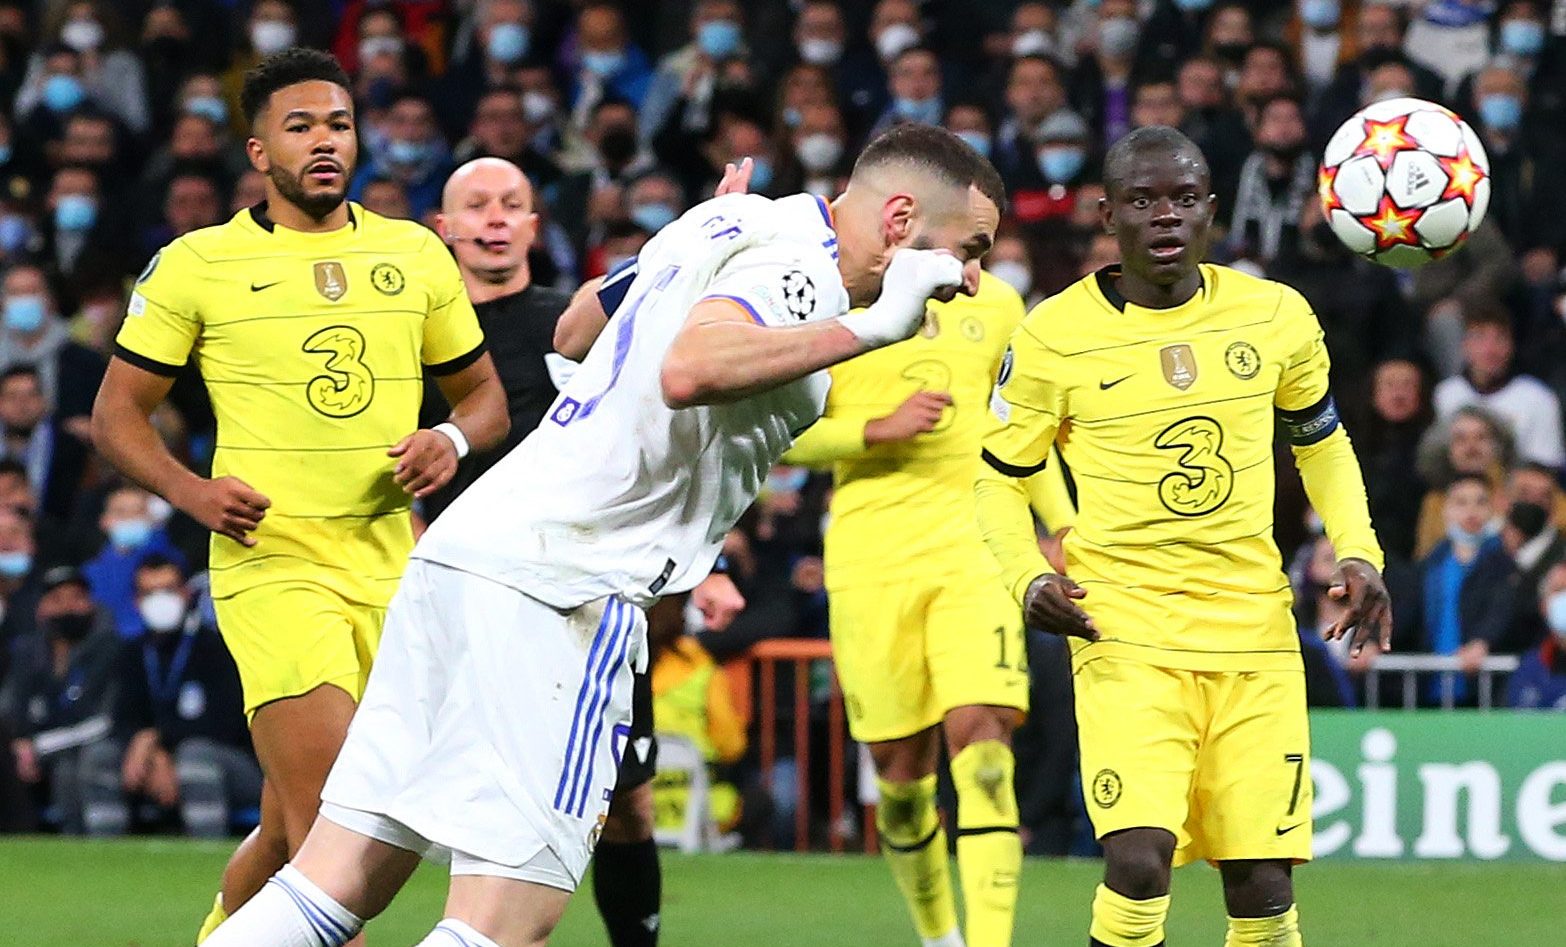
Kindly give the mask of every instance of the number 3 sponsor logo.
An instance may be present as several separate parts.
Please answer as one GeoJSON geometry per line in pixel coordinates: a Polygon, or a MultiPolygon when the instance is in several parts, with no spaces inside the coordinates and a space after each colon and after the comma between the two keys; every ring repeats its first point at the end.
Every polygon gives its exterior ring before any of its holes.
{"type": "Polygon", "coordinates": [[[1179,469],[1165,475],[1158,483],[1159,497],[1164,506],[1177,515],[1191,517],[1209,514],[1223,506],[1232,494],[1234,483],[1234,468],[1221,452],[1225,434],[1217,421],[1209,417],[1197,416],[1178,421],[1164,429],[1154,440],[1154,446],[1162,450],[1182,451],[1176,462],[1179,469]]]}
{"type": "Polygon", "coordinates": [[[370,368],[364,361],[366,342],[362,333],[353,327],[337,325],[316,331],[303,343],[302,350],[306,353],[325,356],[323,373],[311,378],[306,385],[306,398],[311,407],[324,415],[335,418],[352,417],[368,407],[374,395],[374,377],[370,368]]]}

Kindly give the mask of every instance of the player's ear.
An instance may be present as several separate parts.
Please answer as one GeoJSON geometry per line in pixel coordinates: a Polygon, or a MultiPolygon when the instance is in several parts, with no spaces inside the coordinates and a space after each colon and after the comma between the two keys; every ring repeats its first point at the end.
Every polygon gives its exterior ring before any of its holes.
{"type": "Polygon", "coordinates": [[[449,245],[452,243],[451,236],[448,229],[448,222],[446,216],[443,212],[437,212],[434,220],[435,230],[437,234],[443,242],[449,245]]]}
{"type": "Polygon", "coordinates": [[[915,199],[911,194],[901,193],[889,196],[882,205],[882,230],[883,238],[888,246],[895,246],[904,243],[913,231],[915,218],[919,209],[915,199]]]}
{"type": "Polygon", "coordinates": [[[247,139],[245,146],[247,156],[253,168],[263,174],[270,173],[270,162],[265,152],[264,146],[258,138],[252,136],[247,139]]]}
{"type": "Polygon", "coordinates": [[[1114,236],[1116,232],[1112,209],[1107,196],[1098,199],[1098,208],[1101,225],[1104,232],[1108,235],[1114,236]]]}

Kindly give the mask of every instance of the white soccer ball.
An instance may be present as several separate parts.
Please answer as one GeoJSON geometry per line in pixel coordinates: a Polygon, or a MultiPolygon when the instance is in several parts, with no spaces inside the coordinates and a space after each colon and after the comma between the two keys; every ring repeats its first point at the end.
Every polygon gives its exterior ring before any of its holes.
{"type": "Polygon", "coordinates": [[[1470,126],[1445,106],[1406,96],[1368,105],[1342,124],[1327,143],[1318,177],[1318,190],[1324,214],[1335,235],[1351,250],[1380,264],[1410,269],[1454,251],[1483,220],[1490,198],[1489,162],[1479,139],[1470,126]]]}

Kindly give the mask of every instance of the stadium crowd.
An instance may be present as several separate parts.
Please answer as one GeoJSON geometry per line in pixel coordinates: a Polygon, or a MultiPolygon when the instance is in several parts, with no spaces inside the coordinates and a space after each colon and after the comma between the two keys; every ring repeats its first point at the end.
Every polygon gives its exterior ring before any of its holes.
{"type": "MultiPolygon", "coordinates": [[[[87,420],[134,280],[159,246],[259,201],[262,177],[247,162],[237,99],[241,75],[261,57],[299,43],[331,49],[354,77],[362,155],[350,196],[380,214],[431,221],[450,170],[471,156],[498,155],[523,167],[538,192],[542,220],[530,261],[535,282],[569,290],[633,254],[650,235],[710,192],[726,163],[750,155],[756,192],[836,194],[866,137],[897,122],[943,123],[995,162],[1011,202],[987,268],[1034,303],[1114,259],[1115,243],[1098,232],[1099,162],[1109,143],[1142,124],[1178,125],[1202,146],[1212,165],[1222,235],[1210,257],[1294,285],[1312,304],[1328,336],[1337,399],[1359,452],[1396,606],[1396,651],[1455,655],[1470,673],[1493,653],[1522,656],[1504,697],[1512,706],[1566,710],[1566,429],[1566,193],[1548,175],[1566,156],[1566,4],[1527,0],[1216,2],[1212,0],[669,0],[657,3],[545,0],[0,0],[0,802],[0,828],[102,833],[178,824],[194,834],[225,834],[254,812],[260,789],[235,675],[204,592],[207,535],[161,499],[117,480],[91,447],[87,420]],[[1444,102],[1474,125],[1492,162],[1490,213],[1464,250],[1411,273],[1383,269],[1351,255],[1330,233],[1314,195],[1320,145],[1360,105],[1406,94],[1444,102]]],[[[779,467],[725,549],[747,610],[721,633],[675,618],[663,688],[687,701],[676,715],[757,810],[790,808],[788,776],[754,792],[755,758],[711,668],[767,637],[826,637],[827,599],[820,556],[831,476],[779,467]]],[[[1343,607],[1327,594],[1335,559],[1289,463],[1280,463],[1277,541],[1290,567],[1315,704],[1359,705],[1374,648],[1354,659],[1318,640],[1343,607]]],[[[1019,796],[1035,851],[1066,850],[1074,795],[1069,674],[1060,642],[1034,634],[1034,718],[1019,739],[1019,796]]],[[[199,470],[212,451],[215,420],[193,371],[154,419],[170,450],[199,470]]],[[[1465,677],[1457,703],[1478,699],[1465,677]]]]}

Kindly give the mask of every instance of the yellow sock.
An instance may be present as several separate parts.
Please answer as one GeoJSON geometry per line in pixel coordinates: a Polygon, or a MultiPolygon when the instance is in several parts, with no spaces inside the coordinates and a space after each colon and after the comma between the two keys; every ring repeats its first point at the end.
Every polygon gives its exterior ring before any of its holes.
{"type": "Polygon", "coordinates": [[[880,802],[877,814],[877,826],[882,850],[907,904],[916,930],[923,939],[933,940],[952,934],[958,925],[949,871],[945,832],[941,826],[935,803],[936,778],[933,774],[914,782],[894,783],[878,779],[880,802]]]}
{"type": "Polygon", "coordinates": [[[1011,944],[1022,855],[1014,781],[1015,761],[1010,747],[998,740],[984,740],[965,747],[951,760],[950,769],[958,801],[956,852],[965,904],[964,930],[967,947],[1007,947],[1011,944]]]}
{"type": "Polygon", "coordinates": [[[223,906],[222,895],[220,891],[215,900],[213,906],[203,923],[196,938],[196,944],[200,945],[224,922],[228,919],[228,915],[223,906]]]}
{"type": "Polygon", "coordinates": [[[1171,900],[1169,895],[1139,901],[1130,899],[1101,884],[1097,887],[1092,907],[1092,920],[1090,935],[1095,942],[1112,947],[1156,947],[1165,941],[1164,924],[1171,900]]]}
{"type": "Polygon", "coordinates": [[[1291,905],[1284,914],[1263,918],[1229,918],[1225,947],[1302,947],[1303,943],[1299,928],[1297,907],[1291,905]]]}

